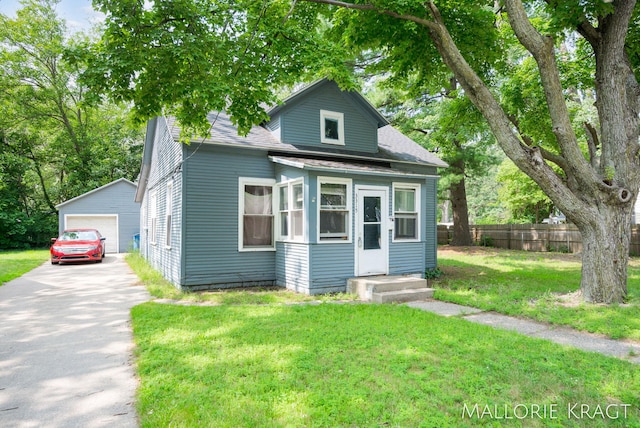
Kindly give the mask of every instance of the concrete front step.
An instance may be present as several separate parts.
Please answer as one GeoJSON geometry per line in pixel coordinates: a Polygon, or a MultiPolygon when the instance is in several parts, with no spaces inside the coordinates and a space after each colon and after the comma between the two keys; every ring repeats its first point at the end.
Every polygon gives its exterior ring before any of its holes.
{"type": "Polygon", "coordinates": [[[373,292],[372,295],[371,301],[375,303],[405,302],[428,299],[433,297],[434,292],[434,288],[416,288],[412,289],[400,290],[393,291],[373,292]]]}
{"type": "Polygon", "coordinates": [[[392,293],[384,297],[379,298],[386,301],[403,301],[418,300],[429,297],[421,297],[425,293],[416,292],[411,294],[410,290],[427,290],[429,285],[427,280],[422,278],[410,276],[383,276],[360,277],[347,280],[347,292],[358,295],[361,299],[366,300],[374,301],[373,294],[392,293]],[[407,297],[401,297],[404,292],[407,297]],[[398,300],[387,300],[389,299],[400,299],[398,300]]]}

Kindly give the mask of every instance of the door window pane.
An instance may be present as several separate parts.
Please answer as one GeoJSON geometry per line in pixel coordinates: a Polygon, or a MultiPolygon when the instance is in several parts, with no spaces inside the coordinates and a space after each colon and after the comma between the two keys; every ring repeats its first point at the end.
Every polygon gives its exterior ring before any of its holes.
{"type": "Polygon", "coordinates": [[[364,197],[364,213],[363,211],[364,218],[364,222],[380,222],[381,219],[380,214],[381,213],[380,208],[381,202],[380,197],[364,197]]]}
{"type": "Polygon", "coordinates": [[[381,249],[381,225],[378,223],[363,224],[364,230],[363,229],[364,234],[363,241],[364,249],[366,250],[381,249]]]}

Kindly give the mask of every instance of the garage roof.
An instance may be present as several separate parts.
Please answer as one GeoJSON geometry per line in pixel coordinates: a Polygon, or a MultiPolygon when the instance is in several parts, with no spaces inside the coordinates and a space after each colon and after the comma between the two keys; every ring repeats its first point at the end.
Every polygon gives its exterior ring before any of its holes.
{"type": "Polygon", "coordinates": [[[95,193],[121,182],[124,182],[129,184],[135,188],[136,184],[125,178],[121,178],[112,182],[90,191],[71,199],[56,205],[57,210],[58,209],[66,205],[95,193]]]}

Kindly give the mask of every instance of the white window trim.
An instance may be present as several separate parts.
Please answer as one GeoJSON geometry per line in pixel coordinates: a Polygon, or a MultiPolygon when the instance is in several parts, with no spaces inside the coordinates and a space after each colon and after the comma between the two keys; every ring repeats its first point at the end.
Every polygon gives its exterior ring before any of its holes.
{"type": "Polygon", "coordinates": [[[158,191],[154,190],[149,193],[149,241],[151,245],[157,245],[157,192],[158,191]]]}
{"type": "Polygon", "coordinates": [[[317,232],[316,239],[317,243],[321,244],[352,243],[353,237],[353,225],[352,221],[353,217],[353,200],[352,180],[350,179],[332,177],[320,176],[317,179],[317,223],[316,228],[317,232]],[[346,184],[347,192],[346,198],[347,200],[347,204],[346,209],[348,212],[346,223],[347,223],[347,239],[321,239],[320,225],[321,205],[321,191],[323,183],[334,184],[346,184]]]}
{"type": "Polygon", "coordinates": [[[278,197],[276,194],[276,181],[272,179],[244,177],[239,177],[238,196],[238,220],[237,224],[238,228],[238,252],[245,252],[275,251],[275,245],[277,233],[276,216],[279,207],[276,204],[278,197]],[[272,246],[256,247],[252,247],[244,248],[243,243],[243,238],[244,229],[243,225],[244,217],[244,189],[246,185],[269,186],[272,188],[272,215],[274,224],[272,226],[272,246]]]}
{"type": "Polygon", "coordinates": [[[277,212],[277,240],[280,242],[307,242],[307,236],[306,232],[307,228],[307,223],[305,213],[306,212],[304,179],[301,178],[291,180],[278,183],[276,186],[277,190],[278,188],[276,205],[278,209],[277,212]],[[289,222],[288,222],[290,229],[292,225],[292,212],[297,210],[292,209],[293,205],[293,186],[301,184],[303,188],[302,227],[302,237],[292,237],[289,235],[289,231],[286,231],[286,236],[281,229],[281,213],[285,211],[288,213],[289,222]],[[286,187],[289,203],[288,210],[280,210],[280,193],[279,189],[286,187]]]}
{"type": "Polygon", "coordinates": [[[173,181],[169,181],[166,186],[165,203],[165,249],[171,249],[172,239],[173,223],[173,181]]]}
{"type": "Polygon", "coordinates": [[[394,182],[392,185],[392,204],[391,206],[394,222],[392,234],[392,242],[404,243],[411,242],[421,242],[421,229],[422,223],[421,219],[422,215],[421,207],[421,185],[418,183],[408,183],[394,182]],[[414,200],[416,211],[416,238],[395,238],[395,229],[396,225],[395,218],[396,213],[395,208],[395,193],[397,189],[406,189],[415,191],[415,200],[414,200]]]}
{"type": "Polygon", "coordinates": [[[335,112],[326,110],[320,110],[320,125],[321,143],[327,144],[338,145],[345,145],[344,126],[344,114],[339,112],[335,112]],[[338,139],[333,139],[325,137],[325,119],[330,119],[337,120],[338,124],[338,139]]]}

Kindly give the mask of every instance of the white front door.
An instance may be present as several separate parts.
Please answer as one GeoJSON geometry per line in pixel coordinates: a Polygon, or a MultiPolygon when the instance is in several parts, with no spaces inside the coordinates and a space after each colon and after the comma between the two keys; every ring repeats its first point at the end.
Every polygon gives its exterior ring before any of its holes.
{"type": "Polygon", "coordinates": [[[388,189],[383,187],[375,187],[360,188],[356,187],[357,199],[356,216],[356,276],[388,274],[388,232],[387,227],[388,207],[388,189]]]}

